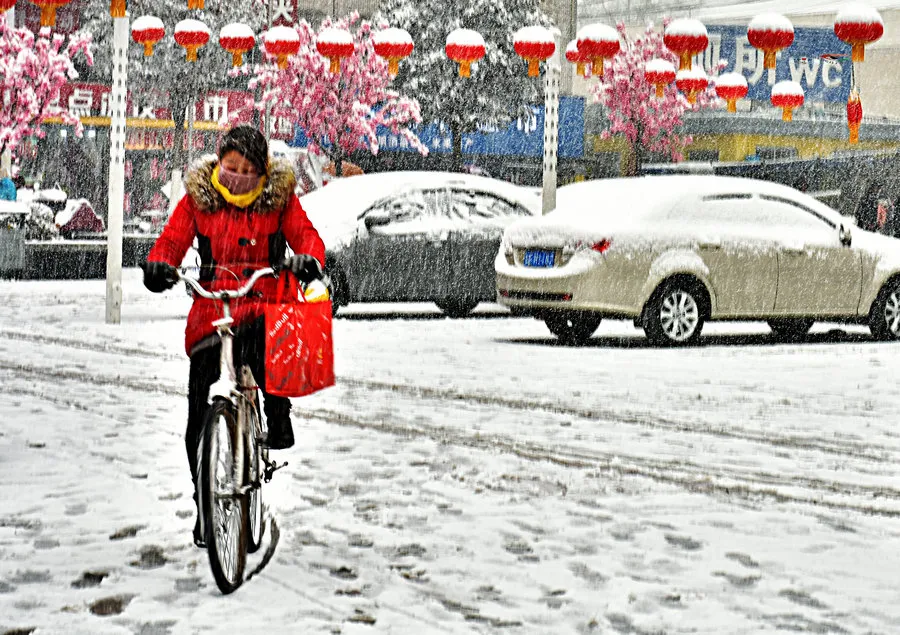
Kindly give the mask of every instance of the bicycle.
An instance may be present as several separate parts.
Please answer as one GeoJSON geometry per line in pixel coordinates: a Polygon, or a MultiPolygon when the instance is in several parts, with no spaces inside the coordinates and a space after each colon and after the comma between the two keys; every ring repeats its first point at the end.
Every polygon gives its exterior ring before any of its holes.
{"type": "Polygon", "coordinates": [[[243,582],[247,555],[260,549],[265,528],[265,521],[261,492],[262,484],[271,480],[275,471],[286,466],[269,460],[268,451],[263,442],[266,432],[259,405],[259,390],[249,366],[234,367],[232,319],[230,307],[231,300],[246,296],[259,279],[268,275],[278,275],[279,270],[269,267],[255,271],[243,286],[235,290],[208,291],[195,279],[176,269],[176,274],[196,295],[222,302],[223,317],[213,322],[221,341],[221,368],[219,378],[210,389],[210,406],[204,418],[198,452],[196,487],[201,534],[205,540],[212,572],[218,587],[225,595],[234,592],[243,582]]]}

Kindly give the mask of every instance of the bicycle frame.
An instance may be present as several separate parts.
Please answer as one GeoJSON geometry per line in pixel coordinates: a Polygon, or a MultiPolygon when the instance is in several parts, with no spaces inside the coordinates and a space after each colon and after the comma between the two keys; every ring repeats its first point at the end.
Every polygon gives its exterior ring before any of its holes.
{"type": "MultiPolygon", "coordinates": [[[[244,285],[236,290],[207,291],[196,280],[187,277],[178,272],[178,277],[186,283],[196,294],[207,299],[217,300],[222,303],[222,317],[212,323],[215,327],[221,342],[220,371],[219,378],[210,388],[210,400],[220,396],[235,405],[236,418],[233,443],[234,461],[232,468],[232,483],[241,483],[243,479],[246,435],[256,433],[251,429],[248,413],[251,409],[256,414],[257,394],[258,387],[250,369],[244,364],[239,370],[234,367],[234,333],[231,327],[234,321],[231,314],[230,301],[247,295],[258,280],[267,275],[272,275],[276,273],[272,267],[257,270],[244,285]]],[[[246,494],[254,487],[260,486],[258,473],[251,482],[246,483],[230,492],[218,492],[217,496],[237,498],[246,494]]],[[[198,466],[202,465],[203,443],[198,446],[198,466]]],[[[205,536],[205,516],[200,513],[201,531],[205,536]]],[[[202,496],[204,492],[198,490],[198,496],[202,496]]]]}

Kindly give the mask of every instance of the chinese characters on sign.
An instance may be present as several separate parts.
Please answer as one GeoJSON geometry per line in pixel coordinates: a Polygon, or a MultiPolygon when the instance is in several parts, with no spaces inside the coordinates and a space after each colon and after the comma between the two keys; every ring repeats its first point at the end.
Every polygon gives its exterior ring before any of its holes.
{"type": "MultiPolygon", "coordinates": [[[[222,90],[209,93],[195,103],[195,120],[203,129],[210,129],[210,125],[227,126],[252,122],[254,103],[252,94],[248,92],[228,90],[222,90]]],[[[61,88],[58,104],[65,104],[73,113],[82,118],[110,116],[110,87],[102,84],[70,83],[61,88]]],[[[135,119],[157,122],[151,126],[142,126],[158,128],[171,126],[171,113],[167,107],[157,105],[167,101],[159,96],[143,96],[143,100],[133,93],[128,94],[126,108],[128,116],[135,119]]],[[[282,118],[275,118],[272,122],[271,137],[289,141],[294,138],[294,125],[292,121],[282,118]]],[[[135,128],[143,128],[139,123],[135,128]]]]}

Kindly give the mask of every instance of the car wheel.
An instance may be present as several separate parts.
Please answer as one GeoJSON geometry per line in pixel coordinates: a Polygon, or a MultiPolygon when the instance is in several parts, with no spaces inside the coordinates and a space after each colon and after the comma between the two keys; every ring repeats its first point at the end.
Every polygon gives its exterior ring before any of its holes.
{"type": "Polygon", "coordinates": [[[704,294],[698,284],[676,279],[664,283],[651,298],[644,310],[642,318],[642,325],[647,337],[654,345],[665,346],[683,346],[695,344],[699,339],[705,320],[704,307],[706,306],[704,294]]]}
{"type": "Polygon", "coordinates": [[[554,312],[545,316],[544,320],[549,330],[562,342],[566,344],[583,344],[593,335],[602,320],[601,316],[590,314],[581,314],[561,312],[554,312]]]}
{"type": "Polygon", "coordinates": [[[781,339],[789,340],[793,341],[802,339],[809,331],[814,323],[812,319],[797,318],[793,319],[777,319],[769,320],[768,324],[775,336],[781,339]]]}
{"type": "Polygon", "coordinates": [[[460,318],[468,316],[474,309],[477,305],[479,301],[469,300],[444,300],[435,302],[440,309],[450,318],[460,318]]]}
{"type": "Polygon", "coordinates": [[[882,288],[873,304],[870,312],[869,323],[870,332],[875,339],[886,341],[900,340],[900,279],[893,279],[882,288]]]}

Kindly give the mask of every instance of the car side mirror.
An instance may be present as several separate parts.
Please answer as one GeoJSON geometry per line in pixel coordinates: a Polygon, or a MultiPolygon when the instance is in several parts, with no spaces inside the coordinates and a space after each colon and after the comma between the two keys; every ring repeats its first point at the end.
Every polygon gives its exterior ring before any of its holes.
{"type": "Polygon", "coordinates": [[[374,227],[388,225],[391,221],[391,217],[389,213],[382,211],[372,211],[364,216],[364,223],[367,229],[374,227]]]}
{"type": "Polygon", "coordinates": [[[852,242],[852,237],[850,227],[843,224],[841,224],[839,230],[839,238],[841,245],[846,247],[850,247],[852,242]]]}

